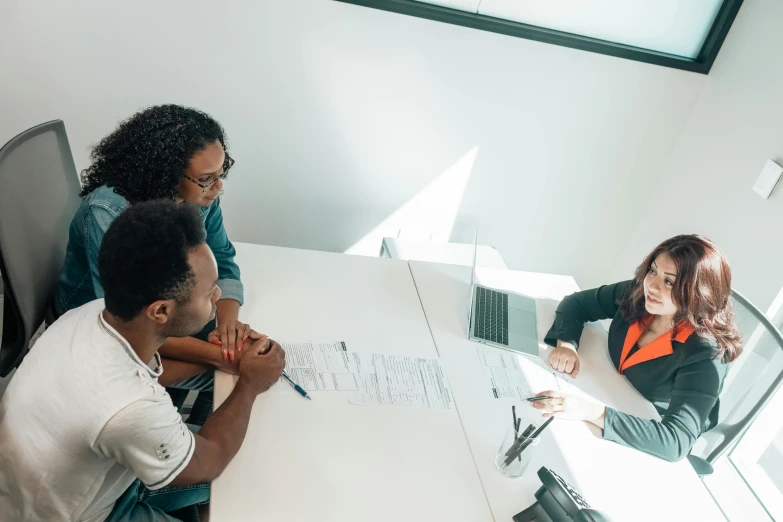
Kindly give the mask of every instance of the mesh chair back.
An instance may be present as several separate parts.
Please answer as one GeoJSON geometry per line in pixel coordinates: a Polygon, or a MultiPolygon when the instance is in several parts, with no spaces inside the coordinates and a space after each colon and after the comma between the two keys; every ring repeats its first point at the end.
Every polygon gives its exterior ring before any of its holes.
{"type": "Polygon", "coordinates": [[[69,225],[80,203],[80,185],[63,122],[58,120],[31,128],[12,139],[0,151],[0,268],[4,285],[4,313],[2,342],[0,346],[0,376],[5,376],[22,361],[31,337],[43,321],[46,309],[53,294],[67,245],[69,225]]]}
{"type": "Polygon", "coordinates": [[[747,429],[783,382],[783,336],[771,321],[757,308],[738,292],[734,291],[734,301],[735,313],[743,338],[744,349],[742,355],[732,363],[720,397],[720,412],[718,425],[707,433],[703,434],[694,446],[691,453],[712,463],[729,449],[747,429]]]}

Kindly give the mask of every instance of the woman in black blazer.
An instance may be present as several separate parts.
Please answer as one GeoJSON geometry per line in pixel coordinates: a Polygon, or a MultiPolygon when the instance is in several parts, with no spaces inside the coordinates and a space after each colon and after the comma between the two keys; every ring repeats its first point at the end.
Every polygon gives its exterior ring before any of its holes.
{"type": "Polygon", "coordinates": [[[565,392],[547,391],[540,393],[553,398],[533,403],[546,416],[587,421],[604,430],[602,437],[672,461],[685,457],[701,433],[713,427],[718,419],[719,397],[729,364],[742,352],[741,337],[734,321],[730,267],[723,253],[708,239],[695,235],[680,235],[663,242],[640,265],[633,280],[576,293],[565,298],[558,307],[554,323],[544,339],[553,348],[548,363],[555,369],[576,377],[579,371],[578,344],[585,322],[612,318],[608,339],[609,355],[614,365],[644,397],[654,404],[662,421],[651,421],[620,412],[596,401],[565,392]]]}

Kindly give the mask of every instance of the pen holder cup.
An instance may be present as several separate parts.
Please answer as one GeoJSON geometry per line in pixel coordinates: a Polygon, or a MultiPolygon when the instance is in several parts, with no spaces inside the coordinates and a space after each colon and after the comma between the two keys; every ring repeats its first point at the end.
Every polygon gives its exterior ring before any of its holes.
{"type": "Polygon", "coordinates": [[[518,435],[512,426],[507,431],[505,436],[496,455],[495,464],[498,470],[509,477],[519,477],[524,474],[540,441],[540,437],[533,438],[529,437],[523,437],[522,434],[530,423],[522,419],[518,435]]]}

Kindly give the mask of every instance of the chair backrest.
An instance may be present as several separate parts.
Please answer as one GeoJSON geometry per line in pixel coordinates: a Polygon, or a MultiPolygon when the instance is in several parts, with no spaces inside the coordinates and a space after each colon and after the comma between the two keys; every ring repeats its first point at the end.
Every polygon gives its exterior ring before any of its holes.
{"type": "Polygon", "coordinates": [[[56,120],[32,128],[11,139],[0,151],[0,268],[4,285],[4,313],[2,342],[0,346],[0,376],[5,376],[20,363],[26,352],[29,340],[43,321],[46,310],[55,288],[67,246],[69,225],[80,203],[80,185],[63,122],[56,120]]]}
{"type": "Polygon", "coordinates": [[[732,362],[720,398],[720,411],[718,425],[700,437],[690,453],[713,463],[737,442],[775,393],[783,382],[783,336],[767,316],[740,294],[734,290],[734,303],[736,319],[743,337],[744,350],[741,356],[732,362]]]}

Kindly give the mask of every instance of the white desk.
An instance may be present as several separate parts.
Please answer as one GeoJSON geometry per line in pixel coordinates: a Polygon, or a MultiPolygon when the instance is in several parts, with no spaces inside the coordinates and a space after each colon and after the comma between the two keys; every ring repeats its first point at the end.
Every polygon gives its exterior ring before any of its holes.
{"type": "MultiPolygon", "coordinates": [[[[461,521],[489,522],[492,518],[457,414],[448,412],[397,407],[373,407],[352,405],[344,392],[314,392],[312,401],[305,400],[284,383],[279,383],[255,401],[247,435],[239,453],[212,486],[211,515],[212,522],[268,521],[307,522],[461,521]]],[[[435,348],[406,261],[237,244],[237,260],[242,269],[246,301],[240,316],[257,330],[282,341],[345,341],[351,350],[414,356],[436,357],[435,348]]],[[[216,407],[225,399],[233,386],[234,377],[218,373],[215,385],[216,407]]]]}
{"type": "MultiPolygon", "coordinates": [[[[442,363],[448,373],[457,406],[494,518],[498,522],[509,522],[511,517],[534,502],[534,494],[540,484],[535,472],[543,465],[551,468],[577,488],[593,507],[606,512],[617,522],[669,521],[706,522],[725,520],[687,461],[669,463],[635,450],[601,439],[599,430],[582,422],[557,420],[550,425],[526,474],[518,479],[507,478],[494,467],[494,458],[499,444],[511,421],[511,399],[495,399],[484,381],[483,371],[476,352],[479,344],[466,340],[467,305],[470,270],[464,267],[415,262],[410,265],[442,363]]],[[[613,367],[608,357],[605,331],[598,325],[587,325],[580,347],[581,371],[574,384],[587,393],[620,410],[648,418],[658,418],[654,409],[613,367]]],[[[539,340],[543,338],[554,317],[556,302],[579,288],[571,277],[482,268],[478,270],[479,281],[493,286],[522,293],[538,298],[539,340]]],[[[535,417],[538,413],[528,406],[517,403],[518,412],[535,417]]],[[[527,374],[541,371],[526,360],[522,371],[527,374]]]]}
{"type": "MultiPolygon", "coordinates": [[[[394,259],[411,260],[471,266],[473,262],[474,251],[473,244],[431,242],[397,238],[385,237],[382,242],[381,257],[389,257],[394,259]]],[[[477,266],[483,266],[503,269],[507,268],[498,251],[493,247],[482,245],[478,245],[476,256],[477,266]]]]}

